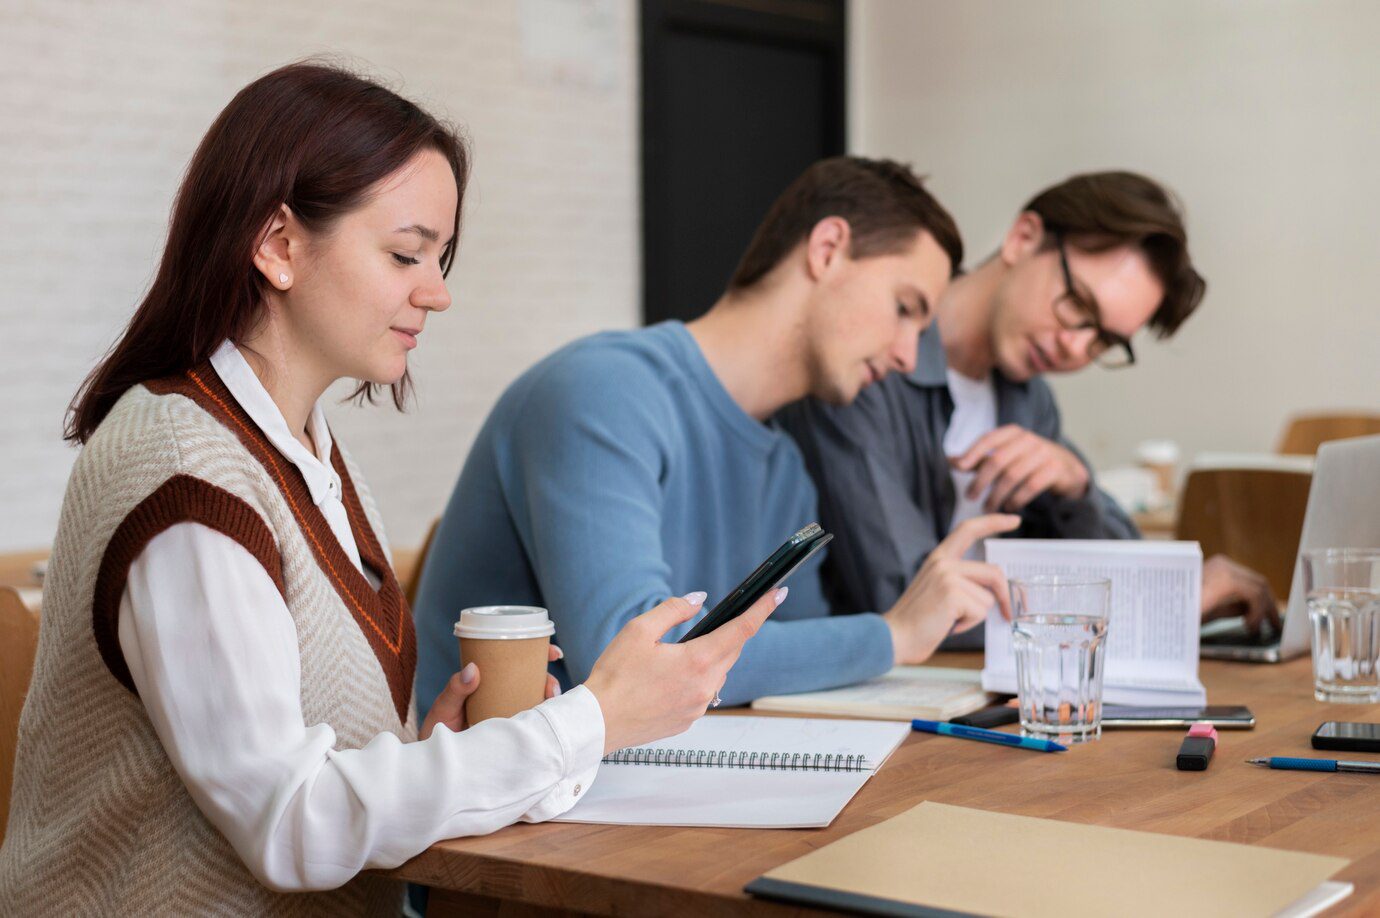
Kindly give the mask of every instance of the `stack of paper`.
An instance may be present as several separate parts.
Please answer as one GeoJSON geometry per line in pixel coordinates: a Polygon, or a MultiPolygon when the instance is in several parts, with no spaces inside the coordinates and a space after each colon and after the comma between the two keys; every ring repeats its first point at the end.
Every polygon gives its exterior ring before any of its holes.
{"type": "MultiPolygon", "coordinates": [[[[1111,579],[1111,603],[1105,654],[1103,699],[1106,703],[1145,706],[1205,706],[1207,695],[1198,677],[1202,552],[1197,542],[1044,540],[995,539],[986,541],[986,560],[1002,568],[1008,578],[1048,574],[1111,579]]],[[[1010,624],[993,608],[986,623],[983,687],[989,691],[1015,693],[1017,688],[1010,624]]]]}
{"type": "Polygon", "coordinates": [[[865,682],[832,690],[762,697],[752,703],[753,709],[797,713],[813,713],[890,720],[909,721],[913,719],[945,720],[974,711],[987,705],[991,697],[981,686],[980,672],[975,670],[922,666],[898,666],[882,676],[865,682]]]}

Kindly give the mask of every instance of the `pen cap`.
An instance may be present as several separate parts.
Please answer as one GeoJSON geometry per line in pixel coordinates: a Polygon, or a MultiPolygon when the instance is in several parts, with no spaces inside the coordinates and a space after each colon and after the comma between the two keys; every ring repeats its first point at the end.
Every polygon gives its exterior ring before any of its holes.
{"type": "Polygon", "coordinates": [[[1200,722],[1192,725],[1189,730],[1187,735],[1190,737],[1204,737],[1212,740],[1215,745],[1218,738],[1217,730],[1212,724],[1204,722],[1200,722]]]}
{"type": "Polygon", "coordinates": [[[1176,764],[1177,770],[1192,771],[1202,771],[1207,769],[1215,748],[1217,736],[1215,728],[1209,723],[1196,723],[1190,727],[1188,734],[1185,738],[1177,755],[1176,764]]]}

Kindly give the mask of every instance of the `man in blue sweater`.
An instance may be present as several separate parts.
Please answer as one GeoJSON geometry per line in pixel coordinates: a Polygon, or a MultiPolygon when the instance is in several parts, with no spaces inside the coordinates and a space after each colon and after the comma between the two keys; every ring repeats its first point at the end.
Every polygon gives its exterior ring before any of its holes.
{"type": "MultiPolygon", "coordinates": [[[[565,658],[556,671],[566,684],[581,682],[621,625],[667,597],[704,589],[714,602],[725,595],[787,537],[817,517],[816,493],[795,442],[766,420],[787,404],[809,395],[842,405],[893,371],[913,370],[918,338],[963,254],[954,221],[906,167],[892,162],[840,157],[815,163],[786,190],[766,215],[720,301],[693,323],[670,322],[639,330],[599,334],[568,345],[531,368],[505,392],[480,431],[437,532],[421,582],[415,610],[419,644],[417,703],[424,709],[459,665],[452,626],[465,606],[531,603],[549,608],[565,658]]],[[[816,560],[792,575],[789,599],[748,644],[720,693],[724,703],[743,703],[761,695],[819,689],[876,677],[897,663],[920,663],[949,633],[981,623],[994,600],[1007,609],[1006,584],[996,568],[961,557],[977,539],[1015,528],[1018,517],[986,515],[970,521],[938,548],[894,605],[875,614],[830,617],[816,560]]]]}

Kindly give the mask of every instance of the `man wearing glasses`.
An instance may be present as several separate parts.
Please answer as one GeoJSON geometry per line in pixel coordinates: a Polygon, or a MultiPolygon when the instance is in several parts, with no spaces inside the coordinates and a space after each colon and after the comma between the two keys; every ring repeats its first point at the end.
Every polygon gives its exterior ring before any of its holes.
{"type": "MultiPolygon", "coordinates": [[[[800,445],[819,492],[821,524],[838,535],[825,566],[826,583],[836,610],[885,608],[899,595],[929,553],[952,528],[973,515],[1000,510],[1022,515],[1021,538],[1139,538],[1137,528],[1111,498],[1096,488],[1089,465],[1062,433],[1058,406],[1042,374],[1075,372],[1095,363],[1107,368],[1127,368],[1136,362],[1130,338],[1148,324],[1160,338],[1171,336],[1196,309],[1207,285],[1191,264],[1182,217],[1167,191],[1147,178],[1123,171],[1077,175],[1038,194],[1021,210],[995,254],[971,271],[952,281],[935,309],[935,321],[921,338],[915,371],[883,380],[846,408],[806,400],[777,416],[800,445]]],[[[1204,564],[1204,617],[1245,613],[1250,627],[1279,620],[1265,579],[1219,555],[1204,564]]],[[[981,647],[982,629],[950,637],[945,648],[981,647]]]]}

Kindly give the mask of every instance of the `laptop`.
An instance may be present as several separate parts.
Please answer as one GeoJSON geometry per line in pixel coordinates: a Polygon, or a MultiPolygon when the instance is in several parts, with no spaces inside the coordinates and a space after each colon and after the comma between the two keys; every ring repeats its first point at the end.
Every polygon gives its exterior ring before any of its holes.
{"type": "Polygon", "coordinates": [[[1380,435],[1327,442],[1317,452],[1291,588],[1283,617],[1282,634],[1263,632],[1252,637],[1239,619],[1228,619],[1204,624],[1200,642],[1200,657],[1275,664],[1310,652],[1310,627],[1303,584],[1302,554],[1307,550],[1336,547],[1380,548],[1380,502],[1376,498],[1376,484],[1380,479],[1380,435]]]}

